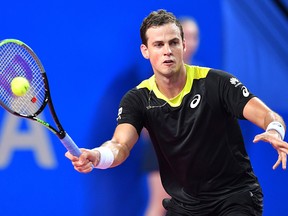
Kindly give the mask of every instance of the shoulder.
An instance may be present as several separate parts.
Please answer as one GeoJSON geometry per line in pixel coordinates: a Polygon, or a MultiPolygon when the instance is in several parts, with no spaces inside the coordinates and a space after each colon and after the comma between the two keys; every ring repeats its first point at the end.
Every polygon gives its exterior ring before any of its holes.
{"type": "Polygon", "coordinates": [[[234,77],[235,78],[233,75],[223,70],[216,69],[210,68],[209,72],[209,76],[216,78],[223,79],[230,79],[234,77]]]}
{"type": "Polygon", "coordinates": [[[148,91],[152,90],[155,85],[155,77],[154,75],[152,76],[148,79],[144,80],[138,85],[137,85],[136,89],[147,89],[148,91]]]}
{"type": "Polygon", "coordinates": [[[135,87],[136,88],[131,89],[123,96],[122,101],[122,102],[125,101],[125,102],[133,104],[138,103],[141,101],[146,101],[148,95],[152,88],[150,83],[149,80],[145,80],[135,87]]]}
{"type": "Polygon", "coordinates": [[[206,78],[208,74],[211,69],[212,68],[206,67],[197,66],[193,65],[189,65],[185,64],[185,66],[188,78],[190,77],[193,79],[191,80],[196,79],[206,78]]]}

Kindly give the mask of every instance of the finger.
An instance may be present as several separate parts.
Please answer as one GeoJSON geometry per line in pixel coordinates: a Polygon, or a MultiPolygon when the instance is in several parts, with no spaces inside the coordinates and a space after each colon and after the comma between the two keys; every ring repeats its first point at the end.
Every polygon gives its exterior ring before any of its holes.
{"type": "Polygon", "coordinates": [[[86,159],[83,163],[83,161],[80,161],[80,159],[75,160],[77,161],[72,161],[73,166],[78,167],[82,168],[80,167],[86,167],[87,165],[88,163],[89,165],[90,161],[86,159]]]}
{"type": "Polygon", "coordinates": [[[256,135],[254,138],[253,142],[255,143],[261,141],[269,142],[270,143],[277,140],[279,141],[279,139],[281,140],[279,135],[278,133],[264,132],[264,133],[256,135]]]}
{"type": "Polygon", "coordinates": [[[97,165],[100,159],[100,153],[97,151],[87,150],[86,149],[78,159],[82,161],[80,162],[84,164],[87,159],[90,162],[92,162],[92,165],[90,166],[95,167],[97,165]]]}
{"type": "Polygon", "coordinates": [[[68,150],[65,154],[65,158],[66,157],[71,160],[73,156],[68,150]]]}
{"type": "Polygon", "coordinates": [[[78,158],[74,156],[68,152],[69,153],[65,153],[65,156],[73,162],[79,161],[78,160],[78,158]]]}
{"type": "Polygon", "coordinates": [[[286,153],[287,155],[288,153],[288,143],[284,141],[264,133],[263,134],[257,135],[255,137],[253,141],[254,143],[260,141],[260,140],[263,141],[270,143],[273,147],[274,148],[278,150],[280,150],[286,153]]]}
{"type": "Polygon", "coordinates": [[[282,167],[282,169],[286,170],[284,169],[286,169],[287,161],[287,154],[282,152],[281,153],[282,167]]]}
{"type": "Polygon", "coordinates": [[[288,150],[286,146],[282,147],[280,147],[279,150],[286,153],[287,154],[288,154],[288,150]]]}
{"type": "Polygon", "coordinates": [[[256,143],[260,141],[262,141],[269,142],[269,138],[266,133],[261,133],[263,134],[259,134],[255,136],[253,142],[256,143]]]}
{"type": "Polygon", "coordinates": [[[277,160],[275,164],[273,165],[272,169],[274,170],[280,165],[281,161],[281,156],[279,155],[277,160]]]}
{"type": "Polygon", "coordinates": [[[93,169],[92,164],[93,163],[89,162],[88,163],[82,166],[74,166],[74,169],[78,171],[78,172],[85,173],[91,172],[93,169]]]}
{"type": "Polygon", "coordinates": [[[85,169],[79,169],[75,167],[74,168],[75,170],[81,173],[85,173],[85,174],[90,172],[94,169],[90,166],[89,168],[85,169]]]}
{"type": "Polygon", "coordinates": [[[260,141],[261,140],[261,136],[260,135],[256,135],[254,138],[253,142],[256,143],[260,141]]]}
{"type": "Polygon", "coordinates": [[[82,151],[84,152],[80,155],[79,159],[79,163],[81,164],[84,164],[88,162],[89,162],[88,157],[88,152],[86,151],[82,151]]]}

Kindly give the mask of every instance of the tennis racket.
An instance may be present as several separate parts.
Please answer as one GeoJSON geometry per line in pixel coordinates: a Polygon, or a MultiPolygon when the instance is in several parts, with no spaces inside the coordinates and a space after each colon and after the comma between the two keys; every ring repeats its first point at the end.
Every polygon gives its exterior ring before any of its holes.
{"type": "Polygon", "coordinates": [[[68,134],[64,130],[56,114],[52,101],[46,73],[39,59],[32,49],[24,43],[15,39],[6,39],[1,41],[0,42],[0,105],[9,112],[17,116],[35,121],[46,127],[56,135],[71,154],[78,157],[81,155],[81,151],[68,134]],[[12,92],[11,85],[12,80],[17,77],[25,77],[29,82],[30,86],[27,92],[22,96],[17,96],[12,92]],[[51,126],[50,124],[39,118],[37,116],[43,111],[47,104],[48,104],[50,112],[53,118],[56,127],[51,126]]]}

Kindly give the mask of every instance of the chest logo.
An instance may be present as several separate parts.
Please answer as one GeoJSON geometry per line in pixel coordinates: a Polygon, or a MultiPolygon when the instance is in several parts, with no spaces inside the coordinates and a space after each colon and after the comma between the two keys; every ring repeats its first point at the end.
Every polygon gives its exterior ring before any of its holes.
{"type": "Polygon", "coordinates": [[[195,108],[197,107],[201,100],[201,95],[200,94],[196,94],[193,98],[190,104],[190,108],[194,109],[195,108]]]}

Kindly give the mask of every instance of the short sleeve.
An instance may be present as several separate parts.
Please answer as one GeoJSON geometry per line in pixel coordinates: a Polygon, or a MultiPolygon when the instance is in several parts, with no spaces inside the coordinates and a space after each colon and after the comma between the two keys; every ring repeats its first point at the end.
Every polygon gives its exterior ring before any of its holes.
{"type": "Polygon", "coordinates": [[[139,134],[139,136],[143,127],[143,107],[145,107],[141,99],[141,95],[139,90],[135,88],[129,91],[125,94],[121,100],[119,107],[117,121],[118,124],[128,123],[134,126],[139,134]]]}
{"type": "Polygon", "coordinates": [[[245,119],[243,115],[243,110],[248,101],[256,95],[251,93],[245,85],[237,78],[231,74],[223,71],[217,70],[211,70],[208,74],[207,78],[207,82],[208,86],[213,86],[213,88],[209,93],[215,100],[220,101],[221,105],[224,107],[225,111],[240,119],[245,119]]]}

